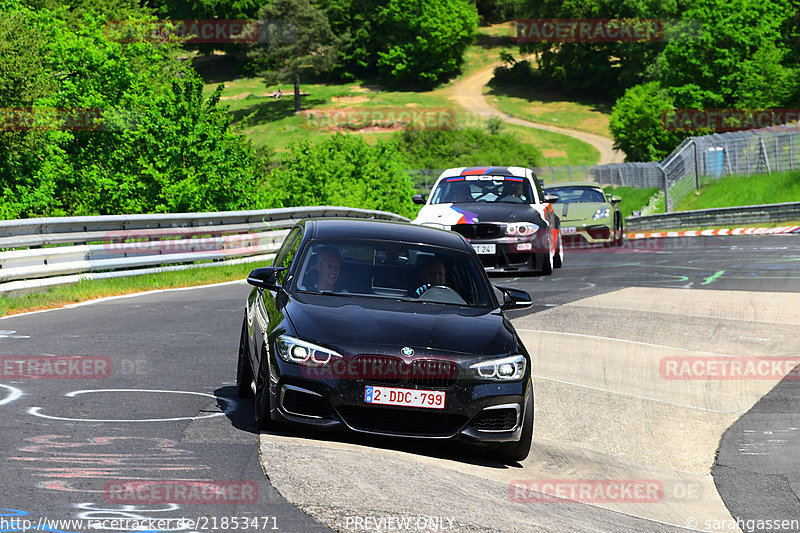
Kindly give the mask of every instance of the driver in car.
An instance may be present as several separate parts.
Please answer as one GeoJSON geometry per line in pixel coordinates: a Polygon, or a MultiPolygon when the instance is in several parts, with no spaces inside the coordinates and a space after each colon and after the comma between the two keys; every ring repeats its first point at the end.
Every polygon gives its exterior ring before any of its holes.
{"type": "Polygon", "coordinates": [[[447,286],[446,272],[446,268],[444,264],[441,260],[434,258],[423,264],[418,280],[423,284],[415,290],[415,296],[420,296],[429,288],[433,286],[447,286]]]}
{"type": "Polygon", "coordinates": [[[308,286],[301,287],[303,290],[322,291],[333,291],[339,277],[341,266],[341,256],[336,248],[324,247],[319,250],[310,268],[316,273],[316,279],[308,286]]]}

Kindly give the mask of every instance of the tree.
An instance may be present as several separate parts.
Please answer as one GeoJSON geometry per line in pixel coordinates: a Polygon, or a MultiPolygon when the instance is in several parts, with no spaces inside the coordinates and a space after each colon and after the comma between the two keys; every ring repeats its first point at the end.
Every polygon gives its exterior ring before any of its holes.
{"type": "Polygon", "coordinates": [[[676,107],[772,107],[786,104],[797,89],[797,73],[789,44],[783,30],[796,13],[788,0],[700,0],[684,13],[684,19],[658,59],[654,68],[655,77],[674,94],[676,107]]]}
{"type": "Polygon", "coordinates": [[[386,6],[378,9],[376,36],[381,44],[377,54],[377,67],[379,72],[401,83],[432,84],[456,73],[460,67],[464,52],[472,40],[477,27],[478,17],[475,6],[465,0],[389,0],[386,6]]]}
{"type": "Polygon", "coordinates": [[[657,82],[649,82],[629,88],[622,97],[617,100],[610,118],[609,128],[614,138],[614,148],[625,152],[627,161],[657,161],[662,159],[672,151],[686,134],[685,132],[670,132],[665,126],[664,120],[665,114],[673,110],[672,96],[657,82]]]}
{"type": "Polygon", "coordinates": [[[333,31],[337,34],[348,34],[349,38],[339,49],[339,64],[332,72],[342,78],[376,78],[398,84],[430,85],[457,73],[461,65],[466,47],[473,42],[473,35],[477,27],[478,15],[474,3],[468,0],[318,0],[325,8],[333,31]]]}
{"type": "Polygon", "coordinates": [[[324,12],[317,8],[308,0],[276,0],[262,8],[259,14],[260,23],[267,25],[278,23],[282,25],[281,38],[254,46],[250,55],[254,61],[255,67],[268,86],[288,78],[294,82],[294,108],[296,113],[301,110],[300,90],[300,75],[305,69],[318,73],[326,71],[334,66],[341,40],[333,34],[324,12]]]}
{"type": "MultiPolygon", "coordinates": [[[[629,87],[646,80],[646,73],[665,46],[664,42],[637,41],[619,42],[543,42],[522,42],[520,46],[522,53],[538,53],[539,71],[544,79],[556,84],[565,90],[595,96],[619,97],[629,87]]],[[[545,0],[526,0],[526,7],[522,9],[523,17],[542,19],[622,19],[631,21],[656,19],[663,21],[678,18],[688,0],[545,0]]]]}

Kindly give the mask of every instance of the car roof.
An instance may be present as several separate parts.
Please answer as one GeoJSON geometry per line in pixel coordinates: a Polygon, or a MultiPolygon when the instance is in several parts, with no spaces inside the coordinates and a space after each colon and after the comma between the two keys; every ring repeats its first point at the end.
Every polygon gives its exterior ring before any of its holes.
{"type": "Polygon", "coordinates": [[[442,177],[482,175],[499,176],[527,177],[527,169],[523,167],[505,166],[476,166],[474,167],[458,167],[444,170],[440,176],[442,177]]]}
{"type": "Polygon", "coordinates": [[[582,181],[580,182],[561,182],[548,184],[542,186],[546,189],[549,188],[566,186],[575,187],[580,186],[584,186],[598,188],[602,189],[602,187],[599,183],[582,181]]]}
{"type": "Polygon", "coordinates": [[[318,239],[368,239],[420,243],[446,248],[462,250],[467,250],[468,246],[464,239],[461,235],[454,232],[403,222],[348,218],[319,218],[304,221],[300,224],[310,224],[311,238],[318,239]]]}

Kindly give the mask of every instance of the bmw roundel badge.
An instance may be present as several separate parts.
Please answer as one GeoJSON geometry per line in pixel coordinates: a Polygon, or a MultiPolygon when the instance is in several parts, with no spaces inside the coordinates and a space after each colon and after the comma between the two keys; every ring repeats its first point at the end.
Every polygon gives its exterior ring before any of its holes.
{"type": "Polygon", "coordinates": [[[408,347],[403,347],[401,351],[402,355],[407,356],[405,357],[410,357],[414,355],[414,351],[412,348],[408,347]]]}

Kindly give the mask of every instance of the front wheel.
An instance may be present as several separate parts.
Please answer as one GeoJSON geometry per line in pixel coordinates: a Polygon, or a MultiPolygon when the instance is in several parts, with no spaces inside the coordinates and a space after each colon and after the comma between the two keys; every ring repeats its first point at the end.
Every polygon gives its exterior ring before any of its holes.
{"type": "Polygon", "coordinates": [[[238,352],[237,375],[236,381],[237,387],[237,393],[240,398],[248,398],[253,396],[251,385],[253,380],[253,375],[249,357],[249,343],[246,316],[243,322],[238,352]]]}
{"type": "Polygon", "coordinates": [[[548,234],[544,248],[545,252],[542,262],[541,275],[548,275],[552,274],[554,265],[554,257],[551,251],[551,239],[548,234]]]}
{"type": "Polygon", "coordinates": [[[255,397],[255,419],[258,429],[268,429],[272,426],[271,413],[271,396],[269,383],[269,370],[268,355],[265,349],[260,359],[259,369],[255,397]]]}
{"type": "Polygon", "coordinates": [[[524,415],[522,432],[519,441],[513,442],[501,443],[498,448],[498,454],[501,461],[508,463],[514,463],[523,461],[529,454],[532,441],[534,418],[534,409],[532,385],[529,385],[524,408],[524,415]]]}
{"type": "Polygon", "coordinates": [[[553,264],[554,268],[561,268],[563,264],[563,257],[564,255],[562,238],[560,234],[560,230],[557,238],[557,242],[555,255],[553,258],[553,264]]]}

